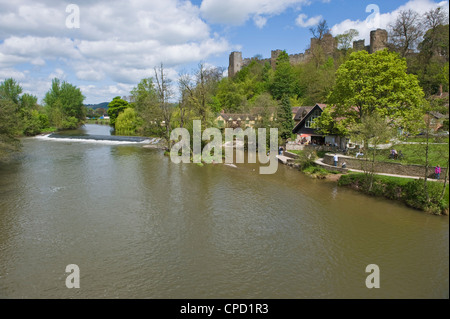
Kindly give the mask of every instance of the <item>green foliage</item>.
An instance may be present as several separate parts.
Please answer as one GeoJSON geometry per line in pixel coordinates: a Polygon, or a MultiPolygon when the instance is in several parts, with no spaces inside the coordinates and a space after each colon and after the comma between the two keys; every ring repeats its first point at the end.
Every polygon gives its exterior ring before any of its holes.
{"type": "Polygon", "coordinates": [[[348,60],[339,67],[336,73],[336,82],[327,102],[336,106],[333,112],[333,118],[345,118],[346,125],[351,125],[360,121],[364,114],[371,114],[375,112],[391,120],[393,125],[412,131],[417,130],[417,122],[423,117],[424,94],[415,75],[407,74],[406,60],[401,58],[395,53],[384,50],[369,54],[365,51],[353,52],[348,60]]]}
{"type": "Polygon", "coordinates": [[[142,120],[137,116],[137,112],[132,108],[127,108],[121,113],[120,113],[116,120],[115,125],[116,132],[123,135],[131,135],[135,134],[137,130],[142,124],[142,120]]]}
{"type": "Polygon", "coordinates": [[[338,186],[347,186],[361,191],[370,195],[384,197],[401,201],[411,207],[435,214],[447,214],[449,205],[448,194],[448,185],[446,191],[446,195],[442,201],[440,198],[443,187],[441,183],[433,182],[428,182],[427,184],[429,195],[429,200],[427,200],[425,193],[423,180],[401,178],[385,176],[375,176],[372,189],[369,188],[369,179],[367,175],[358,173],[354,173],[346,175],[342,175],[338,182],[338,186]]]}
{"type": "Polygon", "coordinates": [[[280,123],[280,130],[279,134],[283,140],[286,140],[291,137],[292,131],[294,127],[294,121],[292,118],[292,110],[289,98],[286,94],[285,96],[282,97],[281,104],[281,109],[279,113],[278,114],[278,120],[280,123]]]}
{"type": "Polygon", "coordinates": [[[341,49],[347,50],[351,48],[352,47],[353,39],[358,36],[359,36],[359,32],[357,30],[353,29],[349,29],[342,34],[337,35],[335,38],[338,44],[338,48],[341,49]]]}
{"type": "Polygon", "coordinates": [[[17,122],[16,105],[12,99],[8,99],[0,98],[0,160],[3,160],[9,157],[11,154],[19,149],[19,141],[15,137],[16,132],[15,125],[17,122]]]}
{"type": "Polygon", "coordinates": [[[317,159],[317,155],[315,151],[310,149],[306,149],[301,151],[299,151],[295,153],[299,155],[295,161],[299,166],[300,170],[304,170],[310,167],[315,165],[314,161],[317,159]]]}
{"type": "Polygon", "coordinates": [[[116,120],[121,112],[122,112],[127,108],[129,107],[129,103],[121,98],[120,96],[117,96],[109,103],[107,112],[110,118],[110,126],[115,127],[116,120]]]}
{"type": "Polygon", "coordinates": [[[134,101],[133,105],[136,112],[137,117],[143,120],[140,122],[142,123],[141,127],[137,128],[141,133],[146,134],[151,134],[155,132],[155,128],[160,129],[161,125],[160,124],[161,112],[158,105],[158,96],[152,78],[143,78],[140,82],[131,92],[134,101]]]}
{"type": "Polygon", "coordinates": [[[75,128],[84,122],[86,116],[83,102],[85,97],[82,94],[80,89],[73,85],[65,81],[62,82],[56,78],[52,80],[52,87],[46,94],[44,98],[44,102],[50,122],[50,124],[62,129],[75,128]]]}
{"type": "Polygon", "coordinates": [[[0,99],[5,100],[9,100],[13,102],[14,104],[19,105],[20,95],[22,93],[22,89],[20,85],[12,78],[9,78],[5,80],[0,84],[0,99]]]}
{"type": "Polygon", "coordinates": [[[274,78],[270,88],[272,94],[275,99],[280,100],[285,96],[291,97],[295,95],[296,91],[296,85],[297,83],[293,69],[289,62],[289,57],[285,51],[282,51],[279,55],[277,59],[276,65],[276,69],[274,74],[274,78]]]}

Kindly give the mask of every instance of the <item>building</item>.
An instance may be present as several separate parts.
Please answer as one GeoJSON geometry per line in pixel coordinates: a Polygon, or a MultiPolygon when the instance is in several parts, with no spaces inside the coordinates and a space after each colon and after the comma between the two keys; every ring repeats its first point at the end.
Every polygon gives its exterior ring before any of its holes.
{"type": "MultiPolygon", "coordinates": [[[[291,54],[289,56],[289,60],[292,65],[300,64],[309,60],[315,48],[319,46],[322,48],[326,56],[332,56],[337,49],[337,40],[330,34],[325,34],[322,39],[311,38],[310,43],[310,48],[303,53],[291,54]]],[[[276,61],[279,55],[283,51],[278,49],[279,50],[272,50],[270,58],[265,59],[247,58],[243,58],[242,52],[237,51],[231,52],[229,56],[228,77],[231,78],[245,66],[251,63],[251,61],[255,60],[264,65],[267,61],[274,70],[276,66],[276,61]]],[[[365,50],[371,53],[381,50],[387,47],[388,35],[387,31],[383,29],[378,29],[370,31],[370,44],[366,46],[363,40],[358,40],[353,42],[353,49],[356,51],[365,50]]]]}
{"type": "Polygon", "coordinates": [[[294,118],[295,126],[292,132],[297,135],[296,141],[297,143],[322,145],[328,143],[334,143],[334,138],[332,139],[328,138],[322,134],[318,133],[312,126],[313,121],[321,115],[326,106],[325,104],[319,104],[319,103],[312,106],[305,106],[299,107],[296,114],[294,118]]]}
{"type": "Polygon", "coordinates": [[[244,129],[248,127],[253,128],[256,123],[258,119],[257,115],[248,114],[226,113],[222,113],[214,120],[219,128],[237,128],[239,127],[244,129]]]}

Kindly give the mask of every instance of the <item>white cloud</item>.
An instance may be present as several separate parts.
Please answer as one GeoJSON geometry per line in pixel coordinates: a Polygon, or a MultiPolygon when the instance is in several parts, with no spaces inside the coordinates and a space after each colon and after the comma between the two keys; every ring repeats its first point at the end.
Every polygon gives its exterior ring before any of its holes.
{"type": "MultiPolygon", "coordinates": [[[[58,76],[83,81],[98,82],[98,86],[104,85],[101,81],[108,82],[114,81],[126,85],[136,84],[141,78],[153,75],[153,67],[163,62],[169,75],[176,74],[177,65],[205,60],[209,57],[230,51],[231,47],[226,39],[213,33],[208,25],[200,16],[200,8],[189,1],[179,0],[150,0],[146,1],[132,0],[126,2],[117,0],[101,0],[94,3],[86,0],[80,0],[76,2],[80,9],[80,29],[68,29],[65,24],[68,14],[65,10],[68,3],[50,0],[20,0],[12,2],[0,0],[0,81],[7,75],[14,75],[24,81],[24,85],[32,92],[36,92],[37,87],[46,89],[38,94],[40,98],[49,88],[49,79],[58,76]],[[40,71],[31,76],[16,70],[20,67],[40,71]],[[39,85],[33,86],[33,81],[39,85]]],[[[100,91],[94,96],[107,95],[109,91],[122,92],[126,87],[115,86],[100,91]]],[[[87,96],[95,91],[91,89],[87,96]]]]}
{"type": "Polygon", "coordinates": [[[266,24],[268,18],[281,13],[290,7],[297,7],[309,4],[311,0],[279,0],[275,1],[271,0],[229,0],[225,1],[221,0],[203,0],[200,9],[203,17],[207,20],[212,23],[236,25],[240,25],[244,23],[249,19],[252,18],[256,26],[260,28],[266,24]]]}
{"type": "Polygon", "coordinates": [[[370,40],[370,31],[371,31],[377,28],[388,29],[389,24],[393,23],[396,19],[400,11],[410,9],[422,14],[430,10],[438,7],[442,7],[448,9],[449,1],[444,1],[437,3],[431,0],[410,0],[393,11],[386,13],[377,13],[376,16],[372,16],[377,12],[367,13],[367,16],[372,15],[371,18],[362,20],[353,20],[347,19],[335,25],[331,29],[331,33],[335,36],[341,34],[350,29],[356,29],[359,33],[359,39],[364,39],[367,45],[370,40]]]}
{"type": "Polygon", "coordinates": [[[299,15],[296,20],[296,25],[300,26],[301,27],[310,27],[318,24],[322,18],[322,16],[321,15],[312,17],[308,19],[307,20],[308,16],[305,14],[299,14],[299,15]]]}
{"type": "Polygon", "coordinates": [[[1,69],[0,67],[0,81],[3,81],[3,79],[12,78],[16,80],[17,81],[21,81],[25,79],[26,77],[26,73],[21,71],[19,71],[13,68],[7,68],[1,69]]]}

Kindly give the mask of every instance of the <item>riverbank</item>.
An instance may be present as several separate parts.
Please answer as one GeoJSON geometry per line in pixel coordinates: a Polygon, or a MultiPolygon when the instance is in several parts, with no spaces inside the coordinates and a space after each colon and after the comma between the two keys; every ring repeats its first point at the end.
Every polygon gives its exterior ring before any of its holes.
{"type": "Polygon", "coordinates": [[[316,152],[297,152],[295,153],[285,152],[284,161],[279,160],[284,164],[298,169],[305,174],[313,178],[322,179],[334,182],[341,186],[347,187],[371,196],[380,197],[402,202],[408,206],[425,212],[437,215],[449,215],[449,185],[447,184],[444,191],[443,185],[441,180],[429,179],[427,183],[427,191],[425,191],[425,184],[423,178],[416,176],[408,176],[385,173],[378,172],[374,173],[374,178],[372,182],[363,171],[333,166],[323,162],[323,158],[317,158],[316,152]]]}

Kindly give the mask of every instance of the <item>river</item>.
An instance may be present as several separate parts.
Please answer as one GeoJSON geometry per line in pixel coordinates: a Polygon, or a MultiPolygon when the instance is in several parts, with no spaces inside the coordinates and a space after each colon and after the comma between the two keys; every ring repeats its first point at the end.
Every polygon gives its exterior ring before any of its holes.
{"type": "MultiPolygon", "coordinates": [[[[256,164],[237,164],[237,168],[221,165],[174,164],[160,150],[143,148],[141,143],[127,144],[88,141],[84,142],[43,138],[24,138],[21,155],[9,164],[0,164],[0,298],[432,298],[449,298],[449,217],[427,215],[398,203],[371,197],[337,186],[332,182],[312,179],[289,167],[279,165],[277,174],[259,176],[256,164]],[[80,270],[80,289],[68,289],[65,284],[68,274],[65,270],[68,264],[77,264],[80,270]],[[365,284],[368,264],[377,264],[380,270],[380,288],[368,289],[365,284]]],[[[87,125],[73,134],[110,134],[107,126],[87,125]]]]}

